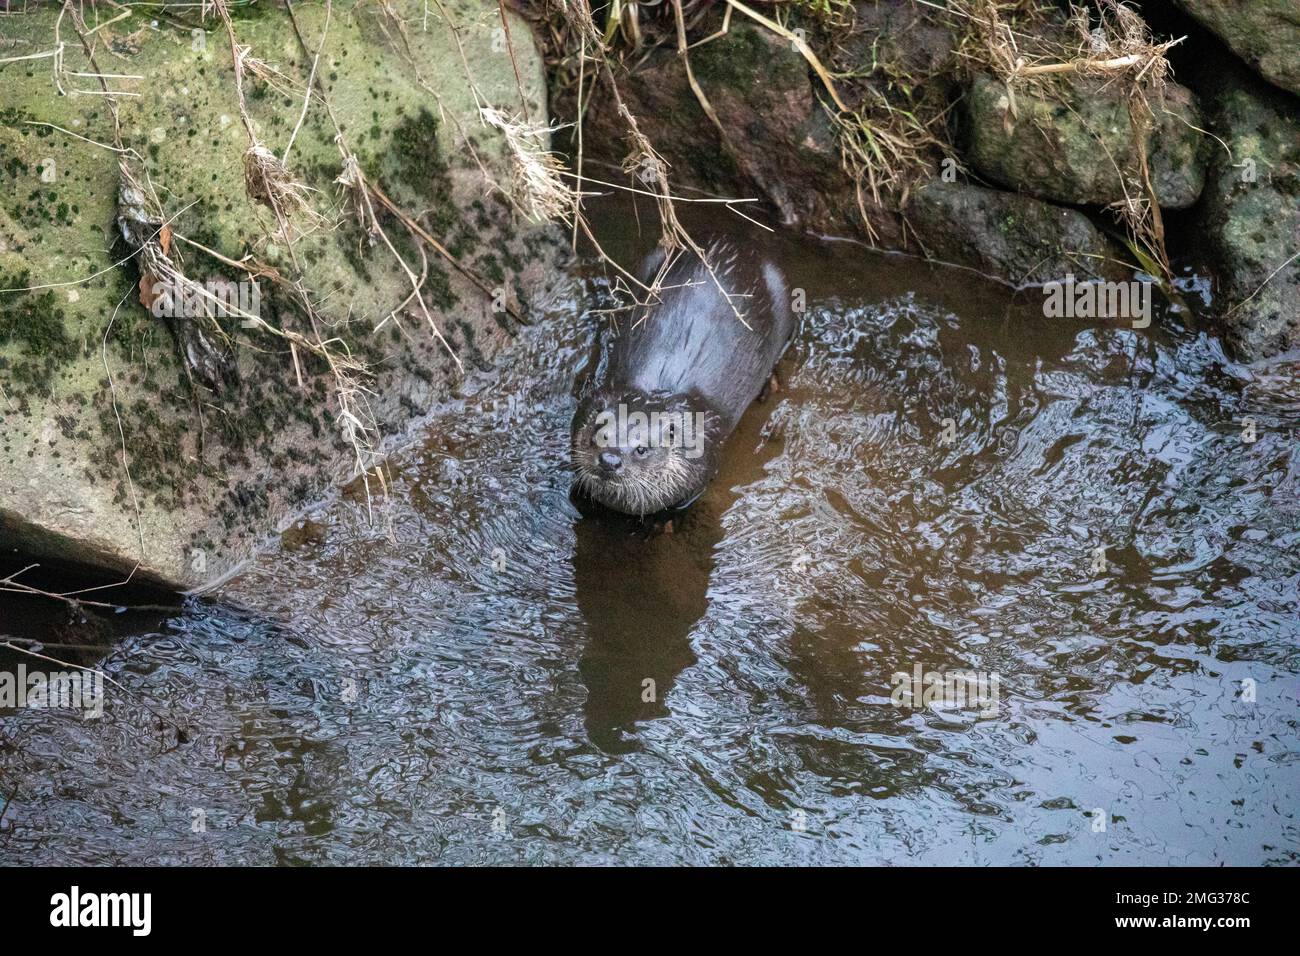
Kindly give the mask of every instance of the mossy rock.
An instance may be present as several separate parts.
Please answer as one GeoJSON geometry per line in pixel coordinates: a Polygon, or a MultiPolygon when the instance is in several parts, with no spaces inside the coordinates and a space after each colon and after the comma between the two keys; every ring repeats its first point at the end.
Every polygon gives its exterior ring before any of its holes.
{"type": "MultiPolygon", "coordinates": [[[[1013,89],[992,75],[980,74],[973,78],[965,103],[969,161],[982,175],[1000,184],[1050,202],[1102,206],[1146,195],[1140,170],[1139,153],[1128,101],[1117,85],[1100,78],[1069,76],[1040,88],[1018,83],[1013,89]]],[[[1203,189],[1206,161],[1201,112],[1190,90],[1168,82],[1161,101],[1151,102],[1152,116],[1145,138],[1153,187],[1161,207],[1176,209],[1193,206],[1203,189]]]]}
{"type": "MultiPolygon", "coordinates": [[[[717,195],[762,199],[770,204],[788,225],[826,222],[831,185],[841,189],[838,149],[824,111],[815,96],[808,63],[790,42],[767,29],[735,16],[726,34],[691,50],[688,58],[701,91],[713,110],[724,133],[720,134],[689,84],[682,59],[671,45],[655,47],[633,62],[626,74],[619,77],[621,95],[640,128],[669,166],[673,189],[698,189],[717,195]]],[[[587,156],[621,163],[627,152],[626,122],[612,96],[593,96],[583,109],[583,141],[587,156]]],[[[556,109],[563,118],[576,119],[576,101],[571,92],[557,91],[556,109]]],[[[721,27],[721,13],[716,11],[698,25],[702,33],[721,27]]]]}
{"type": "MultiPolygon", "coordinates": [[[[173,585],[192,587],[218,580],[249,557],[258,544],[354,471],[355,455],[342,430],[335,380],[321,359],[233,318],[221,320],[236,375],[215,393],[185,373],[171,329],[139,304],[137,268],[115,235],[119,176],[110,109],[86,74],[93,72],[64,19],[66,97],[56,94],[49,59],[0,64],[0,459],[0,546],[44,556],[50,551],[113,571],[130,570],[173,585]]],[[[115,89],[137,95],[119,97],[122,140],[170,218],[173,254],[196,281],[248,278],[199,246],[235,262],[249,255],[292,278],[298,268],[318,315],[316,331],[293,293],[263,277],[259,313],[267,323],[313,338],[319,333],[368,366],[375,448],[395,440],[412,419],[455,388],[463,373],[416,308],[390,315],[410,294],[409,281],[385,245],[344,212],[336,132],[320,102],[314,100],[288,154],[288,169],[306,185],[319,222],[296,216],[292,255],[270,210],[247,197],[242,157],[250,142],[239,115],[227,39],[217,21],[201,22],[193,5],[130,14],[97,32],[99,66],[115,89]]],[[[511,176],[502,138],[482,125],[454,34],[442,17],[424,19],[424,5],[413,0],[390,5],[407,23],[403,40],[377,6],[334,7],[318,68],[346,141],[368,176],[450,250],[460,264],[516,304],[535,300],[554,276],[551,232],[522,222],[505,202],[483,200],[511,176]]],[[[259,139],[280,157],[299,118],[311,56],[304,54],[282,5],[256,2],[235,7],[237,41],[288,79],[246,77],[247,108],[259,139]]],[[[494,2],[454,0],[443,6],[456,21],[478,93],[501,109],[546,122],[543,66],[526,23],[516,17],[511,30],[522,95],[494,2]]],[[[486,368],[517,327],[460,271],[428,249],[423,297],[464,369],[486,368]]],[[[0,60],[51,48],[57,9],[4,17],[0,60]]],[[[387,234],[417,273],[423,271],[419,248],[397,219],[380,212],[387,234]]],[[[307,46],[315,52],[325,24],[324,6],[300,4],[295,9],[307,46]]]]}
{"type": "Polygon", "coordinates": [[[1294,94],[1300,95],[1300,5],[1294,0],[1173,0],[1177,5],[1225,42],[1230,49],[1267,80],[1294,94]]]}
{"type": "Polygon", "coordinates": [[[1216,150],[1203,203],[1199,208],[1195,233],[1216,276],[1215,310],[1235,350],[1245,358],[1256,359],[1300,347],[1300,262],[1295,257],[1300,248],[1300,117],[1291,98],[1260,83],[1231,80],[1215,99],[1212,128],[1231,152],[1216,150]]]}
{"type": "Polygon", "coordinates": [[[1079,278],[1114,278],[1120,254],[1111,241],[1082,213],[1020,195],[958,182],[935,181],[916,190],[906,214],[909,223],[915,230],[924,249],[932,258],[973,268],[983,274],[1018,287],[1062,280],[1070,273],[1079,278]]]}

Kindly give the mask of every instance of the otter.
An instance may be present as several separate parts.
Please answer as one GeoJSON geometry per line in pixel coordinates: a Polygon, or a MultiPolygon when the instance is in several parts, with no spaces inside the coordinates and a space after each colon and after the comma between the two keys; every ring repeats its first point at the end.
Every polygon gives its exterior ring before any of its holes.
{"type": "MultiPolygon", "coordinates": [[[[699,496],[719,468],[721,447],[749,405],[762,395],[797,326],[784,273],[755,248],[717,237],[702,248],[711,271],[694,251],[680,251],[662,276],[660,297],[611,343],[601,341],[603,359],[583,388],[572,424],[571,460],[575,471],[575,491],[614,511],[642,517],[687,507],[699,496]]],[[[638,275],[647,285],[662,269],[667,254],[659,248],[644,260],[638,275]]]]}

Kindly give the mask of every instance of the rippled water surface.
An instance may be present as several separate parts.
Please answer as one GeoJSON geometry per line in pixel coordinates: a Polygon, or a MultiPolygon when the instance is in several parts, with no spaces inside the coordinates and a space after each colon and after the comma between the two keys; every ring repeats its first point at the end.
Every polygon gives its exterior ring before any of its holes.
{"type": "Polygon", "coordinates": [[[580,515],[569,501],[566,456],[574,374],[586,363],[603,283],[593,279],[523,335],[497,374],[473,380],[432,422],[427,439],[395,461],[393,493],[372,522],[356,489],[312,515],[215,600],[121,641],[102,662],[112,679],[104,718],[30,710],[0,716],[0,790],[17,789],[0,827],[0,858],[10,861],[136,863],[1294,863],[1300,855],[1298,717],[1300,394],[1294,362],[1247,368],[1228,362],[1213,339],[1161,317],[1153,334],[1042,318],[1038,293],[1017,302],[973,277],[846,247],[805,243],[774,247],[809,304],[797,342],[781,365],[785,390],[751,409],[728,447],[723,474],[672,534],[635,534],[580,515]],[[1000,680],[993,709],[893,706],[891,674],[977,670],[1000,680]]]}

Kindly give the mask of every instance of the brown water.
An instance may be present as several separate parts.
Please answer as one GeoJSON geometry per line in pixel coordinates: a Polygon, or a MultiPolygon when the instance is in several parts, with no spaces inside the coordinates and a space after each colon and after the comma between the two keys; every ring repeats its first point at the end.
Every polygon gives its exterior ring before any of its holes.
{"type": "MultiPolygon", "coordinates": [[[[581,517],[569,501],[566,457],[573,377],[586,358],[603,283],[554,302],[493,376],[474,380],[433,421],[428,440],[396,461],[394,493],[372,524],[357,493],[319,511],[220,596],[117,645],[102,665],[130,694],[110,686],[103,719],[35,709],[0,716],[0,791],[18,790],[0,826],[0,859],[49,863],[907,863],[1246,864],[1294,862],[1300,857],[1298,707],[1300,575],[1300,394],[1294,362],[1246,369],[1165,313],[1150,333],[1042,318],[1040,292],[1013,298],[967,274],[810,241],[775,247],[793,283],[809,296],[801,334],[782,366],[786,390],[751,410],[728,447],[724,472],[673,535],[644,536],[581,517]],[[922,670],[997,675],[1000,695],[991,709],[892,706],[892,673],[922,670]],[[1256,419],[1257,441],[1242,441],[1245,416],[1256,419]]],[[[12,625],[23,612],[12,600],[0,607],[12,625]]]]}

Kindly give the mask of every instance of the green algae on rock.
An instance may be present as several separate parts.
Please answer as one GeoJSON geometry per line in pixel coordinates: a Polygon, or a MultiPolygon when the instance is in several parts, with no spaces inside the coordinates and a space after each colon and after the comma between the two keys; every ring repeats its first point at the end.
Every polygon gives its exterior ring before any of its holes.
{"type": "MultiPolygon", "coordinates": [[[[983,73],[973,79],[966,102],[970,162],[980,173],[999,183],[1045,201],[1081,205],[1106,205],[1145,195],[1127,97],[1104,78],[1072,76],[1049,95],[1020,84],[1011,92],[1003,82],[983,73]]],[[[1185,208],[1195,204],[1204,183],[1205,161],[1200,112],[1192,92],[1171,82],[1165,88],[1163,102],[1152,102],[1153,120],[1146,142],[1153,187],[1162,208],[1185,208]]]]}
{"type": "MultiPolygon", "coordinates": [[[[0,543],[43,557],[63,557],[188,588],[219,580],[248,558],[258,544],[355,470],[355,454],[341,425],[337,383],[319,357],[230,316],[219,319],[237,365],[237,380],[218,395],[189,380],[166,327],[139,303],[138,267],[114,236],[119,182],[112,119],[102,96],[57,96],[47,60],[1,64],[0,185],[0,356],[0,543]]],[[[478,122],[478,105],[456,45],[464,45],[478,94],[501,109],[546,122],[542,65],[526,25],[517,20],[512,34],[521,90],[494,4],[469,2],[450,5],[460,39],[442,17],[396,41],[377,7],[334,8],[317,70],[332,108],[366,175],[473,271],[479,246],[496,252],[492,283],[511,302],[535,301],[552,282],[555,247],[546,228],[528,226],[504,203],[481,201],[510,178],[503,140],[478,122]]],[[[248,281],[232,264],[249,256],[293,279],[294,261],[270,211],[247,198],[242,157],[250,142],[241,122],[225,32],[187,8],[130,15],[98,31],[103,70],[125,75],[114,87],[138,95],[118,97],[123,145],[135,153],[170,222],[173,252],[193,280],[248,281]]],[[[460,381],[457,363],[435,339],[422,312],[409,309],[410,282],[384,244],[345,214],[336,131],[318,100],[312,101],[287,160],[321,222],[295,222],[294,252],[321,328],[313,330],[298,298],[264,276],[260,280],[260,318],[271,326],[329,338],[366,365],[373,442],[389,443],[460,381]]],[[[432,320],[468,367],[487,367],[515,327],[475,283],[432,251],[420,249],[395,217],[380,209],[379,222],[422,280],[432,320]]],[[[262,3],[233,24],[239,43],[280,75],[246,76],[246,105],[259,139],[279,156],[299,119],[311,57],[304,55],[283,7],[262,3]]],[[[48,49],[58,10],[44,9],[0,20],[0,58],[48,49]]],[[[308,49],[316,51],[325,24],[324,7],[300,5],[295,10],[308,49]]],[[[78,43],[66,43],[66,70],[91,73],[78,43]]],[[[393,8],[420,23],[423,8],[412,1],[393,8]]]]}
{"type": "Polygon", "coordinates": [[[1232,152],[1215,151],[1205,198],[1198,210],[1196,234],[1217,281],[1216,311],[1232,345],[1244,358],[1257,359],[1300,346],[1300,180],[1300,119],[1290,98],[1255,80],[1233,80],[1215,97],[1213,130],[1232,152]]]}
{"type": "Polygon", "coordinates": [[[1004,279],[1015,286],[1032,285],[1063,279],[1068,273],[1083,278],[1109,278],[1117,275],[1121,255],[1107,236],[1082,213],[1017,194],[956,182],[935,181],[915,190],[907,215],[927,253],[936,259],[969,267],[989,276],[1004,279]]]}

